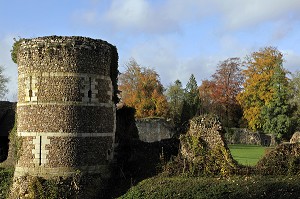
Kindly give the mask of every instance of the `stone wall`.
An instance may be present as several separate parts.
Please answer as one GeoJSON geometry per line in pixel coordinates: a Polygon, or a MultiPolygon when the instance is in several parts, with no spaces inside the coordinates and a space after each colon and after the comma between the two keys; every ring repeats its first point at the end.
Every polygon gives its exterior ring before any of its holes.
{"type": "Polygon", "coordinates": [[[29,174],[47,178],[53,176],[69,176],[79,171],[83,173],[102,173],[105,177],[108,173],[108,165],[112,157],[116,125],[115,112],[115,100],[117,75],[117,53],[115,47],[104,41],[81,37],[67,37],[51,36],[24,40],[20,44],[18,52],[18,103],[17,107],[18,117],[18,136],[23,140],[20,155],[15,172],[15,177],[29,174]]]}
{"type": "Polygon", "coordinates": [[[14,125],[15,119],[16,103],[12,102],[4,101],[0,101],[0,136],[4,136],[8,137],[9,135],[10,130],[12,129],[14,125]]]}
{"type": "Polygon", "coordinates": [[[5,101],[0,101],[0,163],[4,161],[8,158],[9,140],[9,134],[13,128],[15,123],[15,119],[16,103],[5,101]]]}
{"type": "Polygon", "coordinates": [[[237,162],[232,158],[229,148],[228,148],[224,138],[224,130],[218,118],[212,115],[201,115],[190,120],[190,127],[186,135],[180,135],[180,141],[181,147],[180,152],[182,160],[179,159],[179,164],[175,165],[178,169],[184,172],[190,172],[194,175],[226,175],[231,174],[236,172],[239,167],[237,162]]]}
{"type": "Polygon", "coordinates": [[[277,145],[275,138],[275,136],[271,134],[265,134],[257,132],[253,132],[247,129],[241,128],[231,128],[225,135],[226,140],[228,144],[245,144],[254,145],[269,146],[273,146],[277,145]]]}
{"type": "Polygon", "coordinates": [[[136,126],[138,130],[139,138],[141,141],[148,142],[154,142],[172,138],[174,134],[174,132],[172,126],[165,119],[159,118],[144,118],[142,119],[137,119],[136,122],[136,126]]]}

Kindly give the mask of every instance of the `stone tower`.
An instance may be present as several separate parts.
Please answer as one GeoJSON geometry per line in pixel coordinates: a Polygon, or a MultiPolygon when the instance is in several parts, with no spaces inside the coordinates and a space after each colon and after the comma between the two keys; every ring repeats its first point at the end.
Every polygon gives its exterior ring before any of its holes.
{"type": "Polygon", "coordinates": [[[115,109],[115,103],[117,87],[118,57],[116,48],[105,41],[82,37],[68,37],[50,36],[31,39],[26,39],[21,42],[18,51],[18,102],[17,106],[18,122],[17,134],[21,141],[21,146],[14,176],[15,178],[26,175],[48,178],[55,176],[69,176],[79,171],[83,173],[100,173],[105,176],[109,175],[108,165],[113,156],[113,148],[116,124],[115,109]]]}

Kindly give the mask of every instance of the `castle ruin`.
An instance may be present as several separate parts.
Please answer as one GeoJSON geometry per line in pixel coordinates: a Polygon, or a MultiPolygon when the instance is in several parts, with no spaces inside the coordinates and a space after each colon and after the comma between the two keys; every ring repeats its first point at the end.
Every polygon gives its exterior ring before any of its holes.
{"type": "Polygon", "coordinates": [[[69,176],[79,171],[83,173],[101,173],[104,177],[109,174],[108,166],[113,157],[113,153],[116,123],[115,108],[117,87],[118,63],[118,57],[116,48],[105,41],[82,37],[68,37],[51,36],[32,39],[24,39],[20,44],[18,51],[18,97],[17,112],[18,118],[17,135],[21,141],[19,156],[15,170],[14,179],[26,175],[43,177],[47,179],[56,176],[69,176]]]}

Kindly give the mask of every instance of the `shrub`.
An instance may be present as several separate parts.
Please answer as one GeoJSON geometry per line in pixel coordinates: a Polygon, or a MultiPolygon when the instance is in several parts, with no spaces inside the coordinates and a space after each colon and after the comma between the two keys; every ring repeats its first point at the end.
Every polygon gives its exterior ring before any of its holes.
{"type": "Polygon", "coordinates": [[[258,173],[262,174],[263,175],[296,175],[300,174],[300,143],[295,143],[291,144],[282,144],[278,146],[263,157],[258,163],[256,167],[258,173]]]}

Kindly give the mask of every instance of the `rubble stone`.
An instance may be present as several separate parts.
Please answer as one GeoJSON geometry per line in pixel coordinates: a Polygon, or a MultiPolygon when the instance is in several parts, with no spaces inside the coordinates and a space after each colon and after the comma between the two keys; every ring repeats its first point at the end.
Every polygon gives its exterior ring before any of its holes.
{"type": "Polygon", "coordinates": [[[115,47],[105,41],[82,37],[70,37],[51,36],[22,40],[18,49],[18,102],[17,109],[18,119],[17,134],[21,139],[21,147],[14,176],[14,183],[24,176],[38,176],[46,179],[61,176],[72,176],[81,173],[108,175],[109,163],[113,156],[113,148],[116,125],[115,107],[117,88],[117,51],[115,47]]]}

